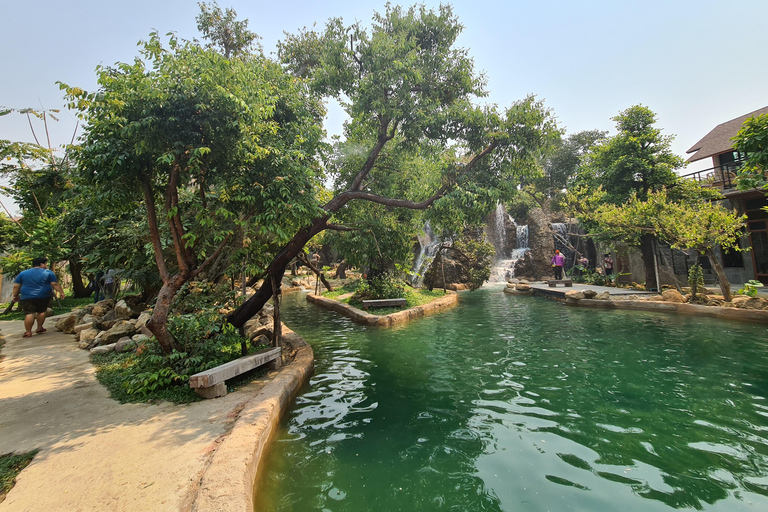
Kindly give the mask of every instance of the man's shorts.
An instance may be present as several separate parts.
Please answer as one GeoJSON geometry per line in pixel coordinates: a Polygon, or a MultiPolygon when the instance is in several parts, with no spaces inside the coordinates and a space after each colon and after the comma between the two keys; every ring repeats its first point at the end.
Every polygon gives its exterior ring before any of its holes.
{"type": "Polygon", "coordinates": [[[46,312],[49,306],[51,301],[51,297],[46,297],[44,298],[40,298],[24,299],[19,301],[19,305],[22,310],[27,314],[38,313],[42,313],[46,312]]]}

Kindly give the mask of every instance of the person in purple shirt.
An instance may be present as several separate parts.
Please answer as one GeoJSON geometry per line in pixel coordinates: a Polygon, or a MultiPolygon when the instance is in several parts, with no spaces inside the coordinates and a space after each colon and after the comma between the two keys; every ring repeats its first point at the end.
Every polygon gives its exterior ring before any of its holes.
{"type": "Polygon", "coordinates": [[[555,254],[552,258],[551,262],[553,266],[555,277],[558,280],[562,280],[563,272],[563,267],[565,262],[565,258],[561,254],[559,250],[555,250],[555,254]]]}
{"type": "Polygon", "coordinates": [[[56,275],[47,268],[47,258],[34,258],[33,267],[20,273],[14,281],[13,300],[17,301],[26,314],[24,322],[25,330],[23,337],[31,337],[33,324],[37,318],[37,328],[36,333],[41,334],[47,332],[43,326],[54,289],[59,294],[60,298],[64,299],[64,292],[57,280],[56,275]]]}

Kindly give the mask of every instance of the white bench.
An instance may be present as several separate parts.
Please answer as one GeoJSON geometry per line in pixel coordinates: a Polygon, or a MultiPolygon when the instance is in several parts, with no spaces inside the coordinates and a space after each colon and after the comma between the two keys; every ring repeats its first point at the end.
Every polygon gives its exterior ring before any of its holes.
{"type": "Polygon", "coordinates": [[[551,287],[556,287],[558,283],[559,284],[562,284],[566,287],[572,287],[573,283],[571,279],[565,279],[561,280],[548,280],[548,286],[551,287]]]}
{"type": "Polygon", "coordinates": [[[208,370],[192,375],[189,380],[189,386],[200,396],[204,398],[214,398],[225,396],[227,392],[225,381],[270,362],[272,370],[281,367],[281,347],[274,347],[261,350],[253,354],[245,356],[208,370]]]}
{"type": "Polygon", "coordinates": [[[367,310],[368,308],[373,307],[405,307],[407,303],[405,298],[395,298],[393,299],[387,299],[365,300],[362,301],[363,308],[367,310]]]}

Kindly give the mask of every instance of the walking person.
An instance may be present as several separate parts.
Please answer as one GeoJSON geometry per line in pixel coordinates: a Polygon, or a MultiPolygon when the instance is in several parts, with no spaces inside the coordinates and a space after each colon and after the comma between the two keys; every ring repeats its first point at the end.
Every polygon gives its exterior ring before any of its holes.
{"type": "Polygon", "coordinates": [[[26,314],[24,321],[25,331],[24,337],[32,337],[32,329],[36,318],[37,322],[36,334],[41,334],[45,333],[44,323],[54,290],[58,293],[61,300],[66,295],[58,282],[55,274],[47,268],[47,259],[42,257],[33,259],[33,267],[20,273],[14,281],[13,294],[13,300],[18,301],[21,308],[26,314]]]}
{"type": "Polygon", "coordinates": [[[565,259],[562,255],[559,250],[555,250],[555,255],[553,256],[551,261],[553,268],[556,280],[562,280],[563,274],[563,270],[565,259]]]}

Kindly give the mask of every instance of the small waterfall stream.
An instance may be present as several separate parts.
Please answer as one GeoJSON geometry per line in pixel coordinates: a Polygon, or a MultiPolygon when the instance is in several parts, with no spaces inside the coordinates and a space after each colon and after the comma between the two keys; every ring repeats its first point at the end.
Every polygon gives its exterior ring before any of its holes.
{"type": "Polygon", "coordinates": [[[515,267],[516,263],[521,259],[525,257],[526,253],[530,251],[529,244],[528,229],[528,225],[517,225],[512,217],[508,217],[516,227],[516,232],[517,246],[508,257],[505,253],[502,258],[497,258],[491,270],[490,283],[506,282],[510,278],[514,277],[515,267]]]}
{"type": "Polygon", "coordinates": [[[424,235],[418,238],[420,249],[419,253],[414,262],[413,268],[408,277],[409,282],[415,287],[420,287],[422,283],[424,275],[429,267],[438,249],[443,242],[432,230],[428,221],[424,228],[424,235]]]}

